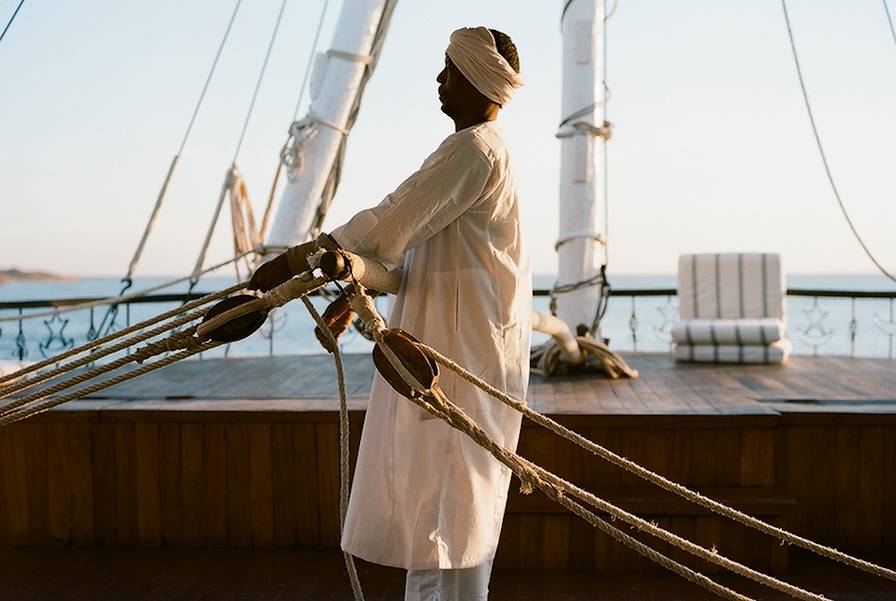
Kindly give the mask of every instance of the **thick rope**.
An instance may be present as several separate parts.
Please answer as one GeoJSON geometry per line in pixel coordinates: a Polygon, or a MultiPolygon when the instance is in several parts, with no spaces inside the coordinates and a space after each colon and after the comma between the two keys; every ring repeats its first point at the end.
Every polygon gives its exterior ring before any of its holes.
{"type": "Polygon", "coordinates": [[[46,411],[58,405],[96,392],[150,372],[193,355],[210,350],[225,343],[212,340],[192,346],[162,359],[87,387],[79,389],[61,397],[50,399],[40,404],[0,418],[0,427],[25,419],[46,411]]]}
{"type": "MultiPolygon", "coordinates": [[[[122,367],[134,361],[141,362],[155,354],[173,350],[178,350],[189,344],[188,339],[194,335],[196,330],[195,326],[157,343],[151,344],[125,356],[83,373],[75,375],[53,385],[17,399],[11,403],[0,408],[0,416],[9,415],[25,405],[41,400],[56,393],[122,367]]],[[[135,344],[143,340],[139,338],[133,341],[135,344]]]]}
{"type": "Polygon", "coordinates": [[[529,408],[526,403],[517,400],[473,375],[455,362],[422,343],[418,346],[428,356],[503,403],[519,411],[529,419],[598,456],[660,487],[723,516],[775,537],[786,543],[798,546],[828,558],[896,582],[896,571],[891,570],[804,538],[727,506],[647,469],[564,427],[555,421],[529,408]]]}
{"type": "MultiPolygon", "coordinates": [[[[510,469],[522,482],[522,492],[527,495],[535,487],[620,542],[688,580],[724,598],[739,601],[749,601],[750,599],[673,560],[627,535],[598,517],[577,503],[565,497],[564,491],[548,483],[521,457],[499,445],[458,407],[445,397],[438,385],[428,390],[408,371],[383,338],[382,318],[367,323],[386,358],[414,392],[410,400],[425,410],[465,433],[510,469]]],[[[361,300],[362,293],[355,296],[360,300],[352,303],[356,311],[364,318],[376,313],[369,297],[361,300]]]]}
{"type": "MultiPolygon", "coordinates": [[[[445,397],[443,392],[437,385],[428,393],[429,400],[435,400],[437,410],[431,413],[444,419],[451,425],[465,433],[510,469],[523,483],[522,492],[527,493],[534,487],[545,493],[548,497],[566,507],[615,539],[669,570],[723,598],[740,601],[750,599],[675,561],[645,544],[627,535],[566,496],[564,489],[556,487],[541,477],[537,471],[530,468],[531,464],[518,455],[498,445],[458,407],[445,397]]],[[[411,400],[426,410],[429,403],[418,397],[411,400]]],[[[805,597],[818,601],[824,597],[805,597]]]]}
{"type": "MultiPolygon", "coordinates": [[[[22,419],[56,405],[107,387],[114,383],[136,377],[145,373],[141,368],[114,378],[74,392],[66,396],[50,400],[33,407],[19,409],[25,405],[41,400],[55,393],[123,366],[133,361],[141,362],[157,354],[182,349],[201,349],[197,352],[223,344],[216,341],[206,341],[207,334],[227,322],[253,311],[269,310],[282,305],[294,298],[302,297],[325,284],[327,280],[322,277],[313,277],[307,272],[272,289],[262,297],[235,307],[226,311],[206,322],[147,345],[134,352],[86,373],[80,374],[19,399],[0,409],[0,426],[22,419]]],[[[133,344],[150,338],[153,334],[145,332],[127,342],[133,344]]],[[[186,312],[186,306],[178,309],[179,312],[186,312]]],[[[188,356],[178,352],[178,356],[188,356]]]]}
{"type": "MultiPolygon", "coordinates": [[[[343,531],[348,507],[350,482],[350,429],[343,363],[337,339],[315,308],[307,296],[303,296],[302,300],[318,327],[325,335],[334,351],[333,355],[337,377],[340,403],[339,417],[340,429],[340,533],[343,531]]],[[[363,592],[352,555],[347,552],[343,551],[345,563],[355,600],[364,601],[363,592]]]]}
{"type": "MultiPolygon", "coordinates": [[[[234,292],[244,289],[247,282],[241,282],[223,290],[210,294],[128,327],[71,349],[67,351],[26,367],[13,373],[0,377],[0,383],[6,382],[17,379],[27,374],[57,363],[72,356],[89,351],[120,337],[127,335],[169,318],[227,296],[234,292]]],[[[146,291],[140,291],[141,295],[146,291]]]]}
{"type": "MultiPolygon", "coordinates": [[[[134,345],[141,340],[128,338],[111,346],[107,347],[49,371],[37,374],[34,378],[24,379],[4,388],[0,388],[0,399],[10,396],[12,393],[22,391],[74,369],[95,361],[113,353],[134,345]]],[[[142,340],[165,332],[204,316],[205,310],[199,310],[187,314],[146,332],[142,340]]]]}
{"type": "Polygon", "coordinates": [[[533,463],[523,458],[524,463],[541,478],[562,492],[567,492],[588,504],[613,516],[653,536],[704,560],[769,587],[806,601],[821,601],[828,598],[809,592],[720,555],[714,550],[707,549],[624,510],[563,479],[533,463]]]}
{"type": "MultiPolygon", "coordinates": [[[[513,452],[499,445],[461,410],[449,400],[438,385],[426,390],[415,377],[411,374],[392,350],[383,336],[384,324],[374,307],[370,298],[365,295],[353,302],[353,306],[367,323],[382,352],[413,392],[411,400],[420,405],[431,404],[435,406],[436,414],[454,427],[464,432],[517,474],[523,484],[522,491],[527,495],[535,486],[556,500],[570,491],[578,498],[645,532],[661,539],[705,560],[724,567],[736,573],[805,601],[824,601],[825,597],[812,593],[756,571],[675,535],[611,504],[535,465],[513,452]],[[426,403],[424,396],[435,403],[426,403]]],[[[683,566],[666,564],[662,555],[648,547],[643,552],[647,557],[726,598],[740,598],[738,594],[723,587],[716,587],[714,581],[698,579],[683,566]]]]}

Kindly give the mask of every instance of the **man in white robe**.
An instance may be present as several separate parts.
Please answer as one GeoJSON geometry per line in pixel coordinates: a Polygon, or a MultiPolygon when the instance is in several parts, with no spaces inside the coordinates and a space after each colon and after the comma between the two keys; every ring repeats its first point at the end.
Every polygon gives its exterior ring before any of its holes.
{"type": "MultiPolygon", "coordinates": [[[[454,31],[438,81],[441,110],[453,119],[456,128],[413,174],[377,206],[360,212],[329,234],[329,242],[403,271],[403,280],[387,326],[402,329],[450,357],[480,377],[517,398],[525,398],[528,374],[532,278],[520,230],[518,198],[509,152],[494,119],[522,82],[515,48],[507,35],[481,27],[454,31]]],[[[408,569],[406,600],[487,599],[489,575],[499,539],[511,472],[469,438],[402,397],[376,373],[366,415],[342,540],[343,550],[371,562],[408,569]]],[[[439,382],[445,393],[501,445],[515,450],[522,416],[450,372],[442,371],[439,382]]],[[[316,243],[296,246],[256,271],[252,285],[265,290],[308,268],[305,259],[316,243]]],[[[338,336],[353,316],[347,302],[340,298],[329,307],[324,318],[338,336]]]]}

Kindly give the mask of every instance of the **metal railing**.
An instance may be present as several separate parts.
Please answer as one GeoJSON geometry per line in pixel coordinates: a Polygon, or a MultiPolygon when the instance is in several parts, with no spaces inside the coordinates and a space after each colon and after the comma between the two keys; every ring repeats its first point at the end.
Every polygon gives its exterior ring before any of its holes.
{"type": "MultiPolygon", "coordinates": [[[[896,291],[788,289],[788,329],[796,352],[806,354],[827,354],[894,358],[896,331],[896,291]]],[[[27,319],[28,312],[34,310],[60,309],[103,299],[96,298],[39,299],[0,302],[0,317],[13,312],[19,319],[0,323],[0,358],[26,359],[37,351],[44,358],[82,343],[92,340],[161,311],[158,307],[150,310],[151,305],[175,305],[204,296],[204,292],[155,294],[131,299],[109,309],[98,307],[58,314],[38,321],[27,319]]],[[[671,328],[678,319],[677,292],[675,288],[611,289],[610,297],[628,302],[611,301],[602,326],[603,335],[611,339],[613,346],[622,350],[664,351],[672,347],[671,328]]],[[[274,354],[274,335],[283,328],[287,314],[271,317],[260,334],[267,342],[267,354],[274,354]]],[[[536,289],[535,293],[537,309],[550,294],[549,289],[536,289]]]]}

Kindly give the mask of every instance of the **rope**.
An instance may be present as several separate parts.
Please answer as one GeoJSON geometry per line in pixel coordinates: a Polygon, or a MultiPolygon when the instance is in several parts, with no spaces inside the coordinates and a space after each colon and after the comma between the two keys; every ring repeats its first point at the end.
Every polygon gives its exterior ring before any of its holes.
{"type": "Polygon", "coordinates": [[[806,601],[819,601],[826,599],[824,596],[809,592],[785,582],[752,569],[738,562],[729,559],[712,550],[703,547],[676,535],[618,507],[584,490],[529,461],[524,459],[527,466],[541,478],[559,490],[567,492],[594,507],[663,541],[673,545],[697,557],[769,587],[806,601]]]}
{"type": "MultiPolygon", "coordinates": [[[[390,348],[382,335],[383,323],[381,319],[369,319],[368,329],[372,329],[381,349],[386,357],[414,392],[411,400],[465,433],[513,471],[521,480],[524,494],[530,493],[534,485],[556,501],[570,490],[579,498],[646,532],[697,556],[780,591],[808,601],[822,601],[824,597],[808,592],[739,564],[662,529],[599,498],[552,474],[499,445],[461,410],[449,400],[438,385],[428,390],[409,372],[390,348]],[[433,405],[422,400],[427,396],[435,405],[435,411],[429,410],[433,405]]],[[[707,579],[695,578],[696,574],[679,564],[664,562],[666,558],[647,546],[637,550],[686,578],[726,598],[739,599],[740,595],[707,579]]],[[[366,318],[376,314],[372,300],[365,295],[352,305],[359,314],[366,318]]],[[[594,524],[587,516],[580,514],[594,524]]]]}
{"type": "Polygon", "coordinates": [[[745,601],[749,599],[680,564],[620,531],[577,503],[565,497],[564,490],[550,484],[540,477],[527,461],[496,443],[458,407],[445,397],[438,385],[426,390],[415,377],[408,371],[382,337],[383,322],[375,310],[372,299],[356,284],[357,294],[353,295],[352,306],[364,319],[374,317],[366,322],[384,355],[413,391],[410,400],[431,414],[444,420],[453,427],[462,431],[510,469],[522,482],[522,492],[529,495],[535,486],[547,495],[617,540],[685,578],[725,598],[740,601],[745,601]]]}
{"type": "Polygon", "coordinates": [[[273,46],[275,42],[282,19],[287,0],[282,0],[265,56],[258,77],[250,104],[245,118],[232,161],[235,164],[242,146],[252,114],[253,114],[255,104],[266,70],[273,46]]]}
{"type": "Polygon", "coordinates": [[[235,163],[232,163],[226,173],[213,214],[211,221],[189,280],[189,292],[193,289],[198,282],[212,237],[220,216],[220,213],[228,192],[233,185],[235,180],[237,171],[235,163]]]}
{"type": "Polygon", "coordinates": [[[608,449],[564,427],[550,418],[531,409],[524,403],[510,396],[472,374],[455,362],[428,346],[420,343],[421,350],[434,360],[452,371],[498,400],[519,411],[529,419],[609,462],[679,496],[744,525],[761,531],[777,538],[786,543],[798,546],[828,558],[887,579],[896,581],[896,571],[885,568],[806,539],[720,503],[682,485],[674,482],[634,462],[614,453],[608,449]]]}
{"type": "Polygon", "coordinates": [[[208,89],[214,73],[236,17],[241,4],[242,0],[237,0],[226,28],[212,63],[211,67],[185,132],[177,153],[179,155],[183,152],[208,89]]]}
{"type": "MultiPolygon", "coordinates": [[[[196,329],[194,327],[172,336],[173,342],[159,341],[166,344],[152,343],[135,352],[83,373],[79,374],[33,393],[17,399],[11,403],[0,408],[0,416],[7,416],[23,406],[43,399],[63,390],[117,369],[135,361],[141,362],[155,354],[168,351],[177,350],[190,343],[188,341],[195,333],[196,329]]],[[[150,337],[141,335],[132,340],[133,344],[141,342],[150,337]]]]}
{"type": "MultiPolygon", "coordinates": [[[[305,306],[321,331],[335,350],[333,354],[337,378],[340,403],[339,415],[340,433],[340,533],[344,528],[349,499],[350,453],[350,433],[343,363],[337,340],[328,326],[307,297],[303,295],[302,300],[305,306]]],[[[354,596],[356,601],[364,601],[364,596],[352,555],[347,552],[343,552],[345,562],[354,596]]]]}
{"type": "MultiPolygon", "coordinates": [[[[370,62],[366,64],[351,108],[343,128],[346,133],[352,129],[360,110],[361,99],[378,60],[389,24],[393,15],[397,0],[385,0],[369,52],[370,62]]],[[[346,151],[347,137],[343,136],[323,188],[315,217],[309,232],[312,238],[320,232],[325,218],[334,197],[339,184],[344,156],[346,151]]],[[[331,127],[331,124],[323,124],[331,127]]]]}
{"type": "Polygon", "coordinates": [[[64,396],[48,400],[34,407],[0,417],[0,427],[25,419],[48,410],[60,404],[85,396],[150,372],[193,355],[210,350],[225,343],[215,341],[208,341],[168,356],[160,360],[87,387],[79,389],[64,396]]]}
{"type": "MultiPolygon", "coordinates": [[[[326,284],[326,278],[314,278],[307,272],[276,287],[260,298],[234,307],[209,320],[156,342],[149,343],[141,349],[95,369],[75,376],[17,400],[0,409],[0,426],[28,417],[56,405],[85,395],[112,385],[106,381],[73,392],[63,397],[46,401],[34,407],[19,409],[25,405],[41,400],[50,395],[121,367],[132,361],[142,362],[156,354],[184,349],[202,351],[223,344],[213,340],[205,340],[209,333],[231,320],[255,311],[269,310],[282,305],[294,298],[305,295],[326,284]]],[[[127,341],[132,345],[153,337],[154,332],[145,332],[127,341]]],[[[138,369],[123,379],[112,378],[115,383],[146,373],[138,369]]],[[[62,371],[68,371],[74,367],[71,363],[62,371]]],[[[187,309],[182,307],[175,311],[185,313],[187,309]]],[[[167,324],[168,330],[174,324],[167,324]]]]}
{"type": "Polygon", "coordinates": [[[245,138],[260,88],[265,75],[271,52],[279,30],[287,0],[282,0],[275,22],[274,28],[259,73],[253,93],[236,146],[231,164],[225,177],[207,234],[194,267],[194,275],[190,280],[190,290],[194,287],[198,281],[197,273],[201,271],[212,236],[217,225],[222,207],[227,194],[236,183],[238,176],[236,162],[245,138]]]}
{"type": "MultiPolygon", "coordinates": [[[[134,345],[136,341],[129,338],[111,346],[85,356],[70,363],[60,366],[55,369],[39,374],[33,378],[22,380],[4,388],[0,388],[0,398],[5,398],[12,394],[32,387],[42,382],[53,378],[73,369],[96,361],[113,353],[134,345]]],[[[201,310],[184,315],[173,321],[148,331],[146,334],[151,337],[180,326],[203,316],[205,310],[201,310]]],[[[53,357],[54,362],[60,361],[61,357],[53,357]]]]}
{"type": "Polygon", "coordinates": [[[219,45],[203,87],[186,129],[179,147],[172,160],[143,234],[128,268],[127,273],[123,281],[130,281],[138,263],[150,233],[153,228],[172,177],[191,132],[205,97],[222,52],[230,33],[242,0],[237,0],[221,41],[219,45]]]}
{"type": "Polygon", "coordinates": [[[818,149],[828,181],[842,213],[851,231],[866,255],[884,276],[896,283],[896,276],[890,272],[881,264],[868,247],[859,233],[847,211],[833,177],[826,154],[823,147],[808,95],[798,56],[790,19],[787,8],[786,0],[781,0],[782,7],[795,66],[800,86],[816,145],[818,149]]]}
{"type": "MultiPolygon", "coordinates": [[[[536,487],[558,502],[569,491],[579,498],[644,531],[701,558],[800,599],[818,601],[825,598],[758,572],[679,537],[622,510],[531,463],[512,452],[499,446],[460,409],[445,397],[438,385],[428,390],[408,371],[389,347],[382,334],[384,324],[376,312],[372,299],[364,294],[364,289],[356,284],[356,293],[352,299],[352,307],[366,321],[368,330],[372,331],[384,355],[412,390],[411,400],[433,414],[466,433],[508,467],[520,478],[524,495],[536,487]]],[[[514,402],[507,404],[527,415],[534,413],[523,404],[502,393],[427,346],[420,343],[419,347],[432,358],[460,375],[473,384],[498,398],[505,397],[514,402]]],[[[664,566],[726,598],[738,599],[742,596],[707,579],[697,578],[697,574],[659,554],[648,547],[635,549],[664,566]]],[[[563,504],[595,525],[598,525],[571,504],[563,504]]],[[[560,434],[575,434],[555,424],[560,434]]]]}
{"type": "Polygon", "coordinates": [[[308,83],[313,62],[320,35],[330,0],[324,0],[323,6],[320,15],[312,44],[308,60],[293,114],[293,121],[298,120],[298,116],[304,94],[308,83]]]}
{"type": "MultiPolygon", "coordinates": [[[[44,312],[18,316],[0,317],[0,323],[5,322],[26,320],[49,317],[65,313],[103,305],[120,304],[168,287],[192,280],[192,275],[168,281],[161,284],[124,295],[109,297],[93,301],[71,305],[44,312]]],[[[246,255],[239,255],[203,270],[197,275],[201,276],[216,270],[240,259],[246,255]]],[[[243,288],[245,283],[226,289],[231,292],[243,288]]],[[[134,325],[119,332],[133,331],[134,325]]],[[[204,297],[214,301],[213,295],[204,297]]],[[[0,382],[4,381],[8,376],[0,378],[0,382]]],[[[258,252],[252,249],[248,254],[258,252]]],[[[214,294],[222,294],[226,291],[222,291],[214,294]]],[[[87,344],[96,345],[96,341],[87,344]]]]}
{"type": "Polygon", "coordinates": [[[141,322],[69,350],[63,353],[28,366],[16,372],[0,377],[0,383],[16,379],[32,372],[57,363],[71,356],[88,351],[118,338],[205,304],[224,297],[244,288],[247,282],[242,282],[223,290],[205,296],[141,322]]]}
{"type": "Polygon", "coordinates": [[[896,42],[896,28],[894,28],[893,20],[892,19],[887,2],[887,0],[882,0],[887,20],[894,42],[896,42]]]}
{"type": "Polygon", "coordinates": [[[23,4],[25,0],[20,0],[20,1],[2,32],[0,35],[0,41],[2,41],[19,11],[23,4]]]}
{"type": "MultiPolygon", "coordinates": [[[[553,500],[562,504],[593,525],[599,527],[609,535],[657,563],[690,581],[726,599],[745,600],[750,599],[694,571],[648,546],[633,539],[566,496],[565,490],[552,485],[540,477],[540,473],[529,466],[533,465],[516,454],[498,445],[458,407],[446,398],[439,387],[435,386],[428,397],[437,401],[436,411],[428,411],[441,418],[457,429],[461,430],[505,465],[523,482],[522,492],[526,494],[536,487],[553,500]]],[[[427,410],[430,403],[412,397],[412,401],[427,410]]],[[[818,601],[824,597],[806,597],[818,601]]]]}

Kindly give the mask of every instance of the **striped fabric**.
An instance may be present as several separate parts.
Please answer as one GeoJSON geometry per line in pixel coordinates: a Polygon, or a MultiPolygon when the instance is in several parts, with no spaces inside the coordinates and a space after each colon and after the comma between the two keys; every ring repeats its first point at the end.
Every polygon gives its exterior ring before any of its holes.
{"type": "Polygon", "coordinates": [[[678,275],[678,293],[681,319],[760,318],[773,316],[784,320],[786,287],[779,255],[760,253],[725,253],[721,254],[699,254],[683,255],[679,258],[678,275]]]}
{"type": "Polygon", "coordinates": [[[786,285],[779,255],[763,253],[684,254],[679,258],[678,273],[678,294],[681,320],[673,327],[672,336],[676,345],[675,356],[678,360],[755,363],[776,363],[785,361],[791,349],[786,330],[786,285]]]}
{"type": "Polygon", "coordinates": [[[674,343],[681,344],[750,345],[766,345],[784,338],[785,327],[782,321],[776,318],[751,318],[749,319],[690,319],[677,322],[670,331],[674,343]]]}
{"type": "Polygon", "coordinates": [[[783,339],[768,345],[747,345],[743,346],[729,345],[675,345],[674,356],[676,360],[685,361],[711,362],[722,363],[784,363],[792,351],[792,346],[789,340],[783,339]]]}

